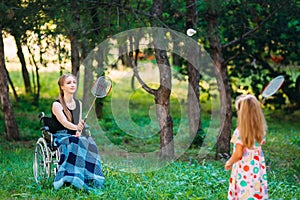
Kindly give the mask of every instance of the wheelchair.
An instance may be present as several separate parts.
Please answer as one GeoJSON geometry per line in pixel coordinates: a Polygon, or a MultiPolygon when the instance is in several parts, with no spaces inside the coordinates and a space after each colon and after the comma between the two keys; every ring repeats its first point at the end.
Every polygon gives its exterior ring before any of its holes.
{"type": "MultiPolygon", "coordinates": [[[[54,145],[54,134],[52,134],[50,129],[49,127],[51,123],[51,118],[45,116],[44,112],[41,112],[39,116],[40,120],[40,123],[44,124],[41,126],[42,135],[37,141],[35,145],[34,155],[33,168],[34,180],[35,178],[36,183],[39,183],[44,180],[51,177],[51,174],[55,176],[58,170],[59,165],[60,155],[58,148],[54,145]]],[[[86,136],[90,137],[91,135],[89,128],[90,127],[86,124],[85,123],[85,127],[82,132],[82,136],[86,136]]]]}
{"type": "Polygon", "coordinates": [[[45,116],[44,112],[43,112],[39,115],[40,121],[43,125],[44,126],[41,127],[42,135],[37,141],[35,145],[34,155],[33,168],[33,172],[36,183],[40,183],[43,180],[50,177],[52,173],[55,176],[58,169],[58,164],[60,156],[58,149],[54,145],[54,141],[53,134],[50,132],[49,127],[47,123],[52,119],[50,118],[45,116]]]}

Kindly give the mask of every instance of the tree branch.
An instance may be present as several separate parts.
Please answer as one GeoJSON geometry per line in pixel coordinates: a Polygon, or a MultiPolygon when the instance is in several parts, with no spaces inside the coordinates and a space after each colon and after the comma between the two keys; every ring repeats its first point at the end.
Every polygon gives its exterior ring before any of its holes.
{"type": "Polygon", "coordinates": [[[130,60],[131,62],[130,63],[133,68],[134,75],[137,79],[138,81],[141,85],[144,90],[153,95],[155,95],[155,94],[157,90],[150,88],[141,78],[138,71],[137,66],[135,63],[135,59],[133,57],[133,53],[132,50],[129,54],[130,60]]]}
{"type": "Polygon", "coordinates": [[[137,65],[137,63],[133,56],[133,40],[131,35],[129,38],[130,47],[129,45],[130,50],[129,52],[130,64],[133,69],[134,73],[134,75],[137,79],[140,84],[141,84],[143,89],[149,93],[153,95],[155,95],[156,91],[156,90],[153,89],[148,86],[141,78],[138,72],[137,65]]]}
{"type": "Polygon", "coordinates": [[[236,39],[231,41],[226,44],[223,45],[222,48],[227,48],[227,47],[237,43],[248,37],[250,35],[258,30],[262,27],[263,27],[265,23],[269,20],[270,20],[271,17],[279,11],[277,10],[279,10],[286,5],[287,5],[288,0],[287,2],[284,2],[277,8],[272,12],[260,23],[255,27],[249,31],[245,33],[240,37],[236,39]]]}
{"type": "Polygon", "coordinates": [[[229,62],[237,57],[241,54],[241,51],[239,51],[225,61],[222,62],[222,65],[227,66],[229,62]]]}

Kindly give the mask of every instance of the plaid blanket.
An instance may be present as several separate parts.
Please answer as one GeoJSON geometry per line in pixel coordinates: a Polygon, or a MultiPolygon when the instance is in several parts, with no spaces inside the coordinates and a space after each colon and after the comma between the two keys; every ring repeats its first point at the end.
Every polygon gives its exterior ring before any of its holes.
{"type": "Polygon", "coordinates": [[[91,137],[75,137],[71,135],[64,133],[55,133],[54,144],[57,145],[60,153],[60,157],[58,170],[54,180],[54,188],[57,189],[64,185],[65,182],[70,183],[76,187],[81,189],[82,188],[89,190],[101,187],[103,187],[104,182],[105,178],[102,170],[102,166],[100,160],[97,147],[94,141],[91,137]]]}

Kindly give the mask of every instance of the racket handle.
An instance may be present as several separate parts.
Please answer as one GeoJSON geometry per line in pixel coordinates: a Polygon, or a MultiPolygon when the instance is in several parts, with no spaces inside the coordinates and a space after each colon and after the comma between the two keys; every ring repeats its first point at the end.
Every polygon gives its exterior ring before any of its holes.
{"type": "MultiPolygon", "coordinates": [[[[82,130],[76,130],[76,135],[74,136],[81,136],[82,130]]],[[[87,119],[87,116],[85,116],[83,120],[84,122],[85,123],[87,119]]],[[[83,127],[86,128],[86,126],[83,127]]]]}
{"type": "MultiPolygon", "coordinates": [[[[89,126],[85,125],[84,127],[88,133],[87,135],[90,136],[92,135],[90,134],[89,130],[88,130],[86,129],[90,129],[89,128],[89,126]]],[[[81,136],[82,132],[82,130],[79,131],[78,129],[76,132],[76,135],[74,136],[81,136]]],[[[86,117],[85,119],[82,120],[86,121],[86,117]]]]}

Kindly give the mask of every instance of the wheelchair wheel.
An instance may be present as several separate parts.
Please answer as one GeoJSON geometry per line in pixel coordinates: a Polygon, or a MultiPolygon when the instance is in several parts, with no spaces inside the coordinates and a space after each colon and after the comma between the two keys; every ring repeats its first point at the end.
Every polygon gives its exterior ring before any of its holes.
{"type": "Polygon", "coordinates": [[[34,153],[34,157],[33,170],[35,181],[38,183],[42,180],[46,178],[49,178],[51,174],[50,168],[51,166],[51,156],[46,142],[44,138],[39,138],[36,144],[35,150],[34,153]]]}

